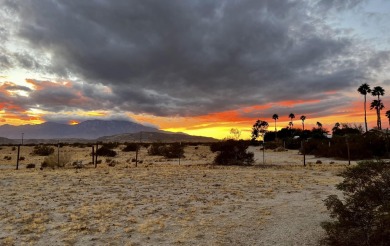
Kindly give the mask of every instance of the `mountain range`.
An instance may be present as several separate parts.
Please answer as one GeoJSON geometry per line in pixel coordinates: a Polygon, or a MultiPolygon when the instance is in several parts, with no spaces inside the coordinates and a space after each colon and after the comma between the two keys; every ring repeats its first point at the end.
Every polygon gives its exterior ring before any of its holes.
{"type": "Polygon", "coordinates": [[[24,143],[47,143],[56,142],[59,138],[63,142],[80,142],[103,141],[127,142],[138,141],[142,136],[142,141],[148,142],[161,141],[171,142],[176,141],[210,142],[216,140],[212,138],[193,136],[182,133],[175,133],[163,131],[153,127],[146,126],[141,124],[128,121],[118,120],[88,120],[75,125],[72,125],[50,122],[34,125],[23,125],[19,126],[5,125],[0,126],[0,144],[11,143],[20,143],[23,133],[24,143]]]}
{"type": "Polygon", "coordinates": [[[23,137],[26,139],[56,139],[71,138],[94,139],[105,136],[127,133],[134,133],[142,131],[153,132],[160,131],[156,128],[150,127],[140,124],[128,121],[114,120],[88,120],[75,125],[72,125],[50,122],[34,125],[23,125],[19,126],[5,125],[0,126],[0,137],[3,137],[11,139],[21,139],[23,132],[23,137]]]}

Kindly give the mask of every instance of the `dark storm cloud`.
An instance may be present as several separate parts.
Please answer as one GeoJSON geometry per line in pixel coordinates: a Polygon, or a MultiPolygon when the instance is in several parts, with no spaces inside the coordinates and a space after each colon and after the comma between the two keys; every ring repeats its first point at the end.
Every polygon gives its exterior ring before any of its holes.
{"type": "MultiPolygon", "coordinates": [[[[372,66],[379,70],[388,57],[360,47],[354,39],[340,36],[338,31],[327,26],[319,13],[325,9],[335,11],[358,5],[362,0],[335,1],[235,0],[173,0],[169,1],[151,0],[113,1],[104,0],[88,1],[59,1],[47,0],[35,1],[12,2],[12,10],[21,18],[17,28],[19,37],[27,41],[36,51],[52,53],[52,62],[47,71],[63,76],[76,75],[88,84],[102,84],[111,88],[113,95],[92,106],[97,109],[110,107],[114,109],[165,116],[172,115],[190,116],[238,108],[244,106],[284,100],[313,98],[317,92],[349,89],[368,79],[372,66]]],[[[18,59],[25,67],[34,66],[34,59],[18,59]]],[[[87,85],[82,91],[87,95],[97,94],[87,85]]],[[[52,95],[46,102],[55,100],[52,95]]]]}

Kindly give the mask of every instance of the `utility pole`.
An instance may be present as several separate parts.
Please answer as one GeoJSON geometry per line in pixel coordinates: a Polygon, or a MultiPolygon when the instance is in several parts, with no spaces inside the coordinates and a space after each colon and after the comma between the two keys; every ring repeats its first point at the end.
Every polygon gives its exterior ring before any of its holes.
{"type": "Polygon", "coordinates": [[[96,146],[95,159],[95,168],[97,168],[98,154],[98,142],[96,142],[96,146]]]}
{"type": "Polygon", "coordinates": [[[142,135],[142,130],[140,133],[139,143],[136,149],[136,160],[135,167],[137,167],[138,163],[138,154],[140,147],[141,149],[142,135]]]}
{"type": "Polygon", "coordinates": [[[57,150],[57,156],[58,154],[57,159],[57,164],[59,168],[60,166],[60,150],[59,152],[60,144],[58,139],[57,150]]]}
{"type": "Polygon", "coordinates": [[[17,159],[16,170],[18,170],[19,166],[20,151],[20,145],[18,145],[17,155],[17,159]]]}
{"type": "Polygon", "coordinates": [[[303,163],[305,167],[306,165],[305,151],[305,147],[304,140],[302,141],[301,142],[302,153],[304,158],[303,159],[303,163]]]}
{"type": "Polygon", "coordinates": [[[346,143],[347,147],[348,159],[348,165],[350,165],[350,150],[348,138],[350,137],[346,136],[346,143]]]}
{"type": "Polygon", "coordinates": [[[24,133],[21,133],[21,145],[23,145],[24,135],[24,133]]]}

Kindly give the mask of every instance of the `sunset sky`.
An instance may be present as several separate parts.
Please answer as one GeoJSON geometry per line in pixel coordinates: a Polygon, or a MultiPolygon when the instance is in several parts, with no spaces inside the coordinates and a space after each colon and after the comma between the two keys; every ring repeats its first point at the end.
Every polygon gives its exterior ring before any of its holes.
{"type": "MultiPolygon", "coordinates": [[[[154,126],[166,130],[219,138],[227,137],[231,128],[242,129],[242,137],[247,138],[252,125],[258,119],[268,121],[273,131],[272,114],[279,114],[278,128],[287,127],[289,113],[297,115],[293,125],[301,128],[300,115],[306,115],[306,128],[314,127],[317,120],[330,130],[336,122],[363,124],[363,96],[356,91],[360,84],[366,83],[386,89],[382,125],[387,128],[389,124],[384,112],[390,108],[390,1],[386,0],[155,0],[68,0],[64,1],[48,0],[0,0],[0,124],[37,124],[49,121],[73,124],[90,119],[123,119],[154,126]]],[[[368,111],[369,127],[376,126],[375,111],[368,111]]],[[[368,103],[375,98],[368,96],[368,103]]]]}

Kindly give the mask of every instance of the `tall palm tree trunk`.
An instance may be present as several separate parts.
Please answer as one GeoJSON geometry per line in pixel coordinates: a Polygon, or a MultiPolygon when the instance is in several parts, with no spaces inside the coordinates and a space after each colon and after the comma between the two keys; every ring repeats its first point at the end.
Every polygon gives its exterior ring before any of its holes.
{"type": "Polygon", "coordinates": [[[365,129],[367,133],[368,129],[367,124],[367,119],[366,114],[367,116],[366,111],[366,95],[364,95],[364,106],[365,120],[365,129]]]}
{"type": "Polygon", "coordinates": [[[277,138],[277,134],[276,123],[276,119],[274,120],[275,122],[275,141],[277,138]]]}

